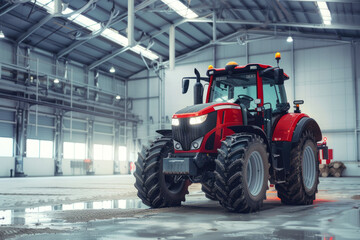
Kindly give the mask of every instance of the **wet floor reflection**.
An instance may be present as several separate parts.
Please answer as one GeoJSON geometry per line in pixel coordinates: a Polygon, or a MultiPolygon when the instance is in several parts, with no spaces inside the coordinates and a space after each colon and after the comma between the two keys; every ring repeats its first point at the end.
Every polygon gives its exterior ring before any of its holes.
{"type": "Polygon", "coordinates": [[[150,208],[143,204],[140,200],[136,199],[128,199],[126,200],[108,200],[104,201],[84,202],[79,202],[68,204],[63,204],[43,206],[37,207],[20,209],[10,210],[0,210],[0,225],[21,225],[40,224],[40,219],[42,223],[43,222],[51,222],[50,218],[46,217],[46,213],[54,211],[67,211],[76,210],[99,209],[145,209],[150,208]]]}

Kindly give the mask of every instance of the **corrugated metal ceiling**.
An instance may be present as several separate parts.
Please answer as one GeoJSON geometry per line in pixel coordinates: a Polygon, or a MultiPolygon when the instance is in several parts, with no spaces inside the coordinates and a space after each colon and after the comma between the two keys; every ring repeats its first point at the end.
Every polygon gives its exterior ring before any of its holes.
{"type": "MultiPolygon", "coordinates": [[[[176,27],[176,55],[180,56],[193,51],[211,42],[213,37],[212,26],[212,14],[214,10],[218,19],[216,33],[218,40],[232,34],[233,36],[226,41],[236,41],[236,37],[248,33],[259,33],[267,35],[273,35],[276,27],[277,34],[284,35],[291,33],[295,36],[345,40],[358,40],[360,36],[360,2],[355,0],[329,0],[328,5],[332,19],[332,25],[322,27],[322,19],[315,1],[301,0],[241,0],[237,1],[223,0],[216,1],[210,0],[183,0],[182,2],[187,5],[200,16],[202,22],[184,22],[176,27]]],[[[9,0],[0,2],[1,27],[7,39],[15,41],[25,32],[34,25],[39,24],[39,28],[34,31],[25,38],[22,43],[57,54],[65,49],[71,49],[63,58],[72,59],[88,66],[123,47],[101,36],[85,41],[75,40],[73,36],[77,32],[85,34],[91,34],[89,30],[63,17],[52,18],[40,26],[39,22],[49,15],[47,11],[30,1],[18,0],[9,0]]],[[[142,41],[147,37],[151,38],[154,43],[151,49],[165,61],[169,59],[169,35],[167,29],[171,24],[177,23],[183,19],[180,15],[171,10],[161,1],[148,0],[144,1],[135,0],[135,7],[146,2],[152,3],[135,13],[135,41],[142,41]],[[157,32],[166,29],[163,33],[153,37],[157,32]]],[[[106,71],[112,66],[118,69],[116,74],[126,79],[146,67],[138,53],[131,51],[126,51],[97,66],[99,68],[106,71]]],[[[98,0],[95,7],[86,11],[82,14],[97,22],[107,22],[114,2],[110,0],[98,0]]],[[[126,37],[127,21],[127,0],[114,1],[116,10],[126,16],[111,27],[126,37]]],[[[73,1],[67,0],[71,9],[79,9],[88,2],[84,0],[73,1]]],[[[150,41],[143,41],[142,46],[147,47],[150,41]]]]}

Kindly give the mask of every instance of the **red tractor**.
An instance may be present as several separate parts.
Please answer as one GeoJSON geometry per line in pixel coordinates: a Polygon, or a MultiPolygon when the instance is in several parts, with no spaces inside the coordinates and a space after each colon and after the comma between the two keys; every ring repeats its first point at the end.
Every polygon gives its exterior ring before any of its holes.
{"type": "MultiPolygon", "coordinates": [[[[275,67],[259,64],[249,64],[243,67],[231,61],[225,68],[216,69],[210,66],[207,72],[207,77],[201,77],[195,68],[195,77],[183,78],[183,93],[186,93],[189,86],[189,79],[195,79],[194,92],[194,105],[186,107],[172,116],[172,130],[157,130],[162,136],[141,151],[136,164],[135,179],[139,198],[147,205],[154,208],[176,206],[180,205],[188,191],[188,186],[192,183],[200,183],[207,198],[218,201],[225,208],[234,212],[251,212],[259,210],[265,200],[269,181],[276,186],[279,197],[284,204],[313,204],[319,181],[319,171],[317,142],[322,139],[321,131],[316,121],[300,111],[299,106],[303,101],[294,101],[295,107],[294,113],[289,113],[290,106],[287,100],[284,83],[289,78],[279,66],[275,67]],[[202,80],[209,83],[205,104],[203,102],[203,89],[202,80]]],[[[279,63],[281,53],[277,53],[276,58],[279,63]]]]}

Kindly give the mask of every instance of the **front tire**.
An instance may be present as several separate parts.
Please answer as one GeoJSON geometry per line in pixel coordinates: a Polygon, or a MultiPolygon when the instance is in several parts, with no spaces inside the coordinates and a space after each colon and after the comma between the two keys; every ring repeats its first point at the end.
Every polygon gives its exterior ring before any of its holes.
{"type": "Polygon", "coordinates": [[[219,154],[216,160],[216,169],[215,174],[216,178],[215,185],[217,198],[223,207],[230,211],[244,213],[258,211],[262,205],[263,201],[266,197],[266,191],[268,187],[269,171],[268,155],[267,148],[262,138],[258,135],[247,133],[240,133],[229,136],[223,141],[220,149],[218,149],[219,154]]]}
{"type": "Polygon", "coordinates": [[[309,131],[305,131],[302,135],[298,143],[291,149],[290,166],[290,171],[288,181],[285,183],[275,185],[278,192],[278,196],[284,204],[297,205],[311,205],[315,199],[319,182],[319,166],[316,142],[313,134],[309,131]]]}
{"type": "Polygon", "coordinates": [[[201,182],[202,188],[201,186],[201,190],[205,193],[205,197],[210,200],[215,201],[217,201],[216,195],[215,184],[215,177],[213,175],[215,174],[211,173],[213,174],[207,178],[205,181],[201,182]]]}
{"type": "Polygon", "coordinates": [[[167,157],[169,153],[173,153],[173,142],[171,138],[167,137],[161,137],[152,143],[149,148],[143,149],[139,155],[138,160],[136,163],[136,171],[133,173],[136,179],[135,186],[138,191],[137,195],[141,199],[143,203],[153,208],[177,206],[181,205],[181,201],[185,201],[185,195],[188,194],[188,187],[190,184],[189,180],[182,176],[163,175],[162,167],[163,159],[167,157]]]}

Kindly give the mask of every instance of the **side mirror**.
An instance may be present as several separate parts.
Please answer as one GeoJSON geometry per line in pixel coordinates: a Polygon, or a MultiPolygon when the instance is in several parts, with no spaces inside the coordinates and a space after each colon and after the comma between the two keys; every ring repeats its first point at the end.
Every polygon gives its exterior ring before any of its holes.
{"type": "Polygon", "coordinates": [[[182,94],[183,94],[187,93],[189,86],[189,79],[183,79],[182,84],[182,94]]]}
{"type": "Polygon", "coordinates": [[[274,70],[274,76],[275,84],[280,85],[284,84],[284,73],[283,69],[277,68],[275,69],[274,70]]]}

